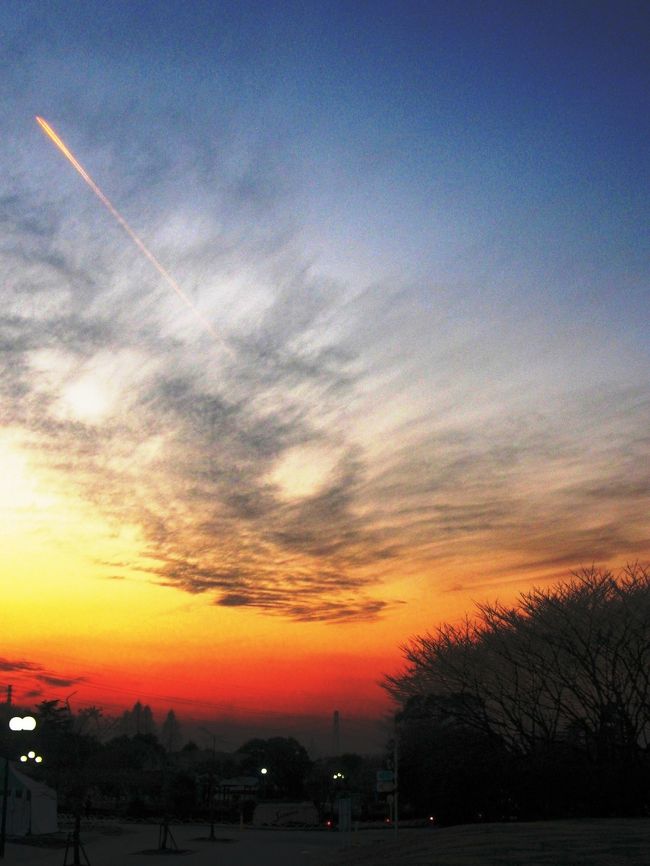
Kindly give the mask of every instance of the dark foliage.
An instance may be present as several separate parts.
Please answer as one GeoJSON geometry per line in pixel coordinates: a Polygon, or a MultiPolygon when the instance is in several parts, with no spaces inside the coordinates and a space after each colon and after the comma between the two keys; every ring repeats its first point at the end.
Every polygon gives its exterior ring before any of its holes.
{"type": "Polygon", "coordinates": [[[387,678],[385,685],[403,707],[397,716],[402,797],[418,814],[432,813],[444,821],[596,815],[647,815],[650,785],[650,571],[636,564],[615,577],[609,572],[593,568],[574,574],[572,579],[548,590],[536,589],[521,596],[518,605],[510,608],[499,604],[479,606],[476,617],[460,626],[442,626],[435,634],[417,638],[404,648],[409,667],[400,675],[387,678]]]}
{"type": "Polygon", "coordinates": [[[275,737],[268,739],[255,738],[248,741],[237,750],[241,758],[241,769],[243,773],[260,778],[260,772],[263,767],[268,771],[263,781],[266,796],[293,799],[300,799],[305,796],[304,783],[311,764],[307,751],[298,741],[291,737],[275,737]]]}

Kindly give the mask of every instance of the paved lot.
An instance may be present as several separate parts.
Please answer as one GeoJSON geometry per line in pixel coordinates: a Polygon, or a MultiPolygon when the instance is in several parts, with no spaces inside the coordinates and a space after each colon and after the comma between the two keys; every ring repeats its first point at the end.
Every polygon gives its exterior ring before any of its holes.
{"type": "MultiPolygon", "coordinates": [[[[218,826],[215,833],[220,841],[208,842],[206,825],[186,825],[172,828],[178,847],[188,851],[179,854],[141,853],[158,847],[158,828],[154,825],[110,825],[85,828],[82,836],[91,866],[155,866],[175,864],[193,866],[648,866],[650,862],[650,819],[613,819],[609,820],[556,821],[531,823],[467,825],[442,829],[400,829],[398,836],[390,829],[363,830],[351,834],[323,831],[242,829],[231,826],[218,826]]],[[[65,848],[40,848],[9,843],[4,863],[8,866],[64,866],[65,848]]],[[[73,864],[70,854],[66,863],[73,864]]]]}
{"type": "MultiPolygon", "coordinates": [[[[125,824],[83,828],[81,838],[91,866],[119,866],[124,863],[133,866],[155,866],[175,864],[193,866],[289,866],[317,866],[337,860],[341,849],[350,844],[350,837],[333,831],[315,830],[266,830],[225,826],[216,826],[217,843],[208,841],[208,828],[204,825],[173,826],[172,830],[177,846],[185,853],[141,853],[154,851],[158,847],[159,831],[157,826],[125,824]]],[[[64,866],[65,848],[39,847],[9,843],[4,863],[25,866],[64,866]]],[[[368,839],[386,834],[384,830],[355,834],[368,839]]],[[[72,852],[69,851],[67,863],[72,864],[72,852]]]]}
{"type": "Polygon", "coordinates": [[[650,866],[650,818],[638,819],[602,819],[565,820],[502,824],[479,824],[427,830],[400,830],[399,839],[388,833],[382,840],[367,838],[362,844],[351,847],[334,853],[330,866],[650,866]]]}

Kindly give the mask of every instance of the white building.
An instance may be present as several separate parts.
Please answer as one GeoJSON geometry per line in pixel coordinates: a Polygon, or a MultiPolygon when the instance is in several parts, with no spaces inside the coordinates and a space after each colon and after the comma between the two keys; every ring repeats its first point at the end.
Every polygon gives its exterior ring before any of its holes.
{"type": "MultiPolygon", "coordinates": [[[[57,795],[55,790],[21,773],[14,764],[10,762],[8,791],[6,832],[8,836],[22,836],[30,834],[35,835],[56,832],[58,828],[57,817],[57,795]]],[[[2,799],[2,784],[0,784],[0,807],[2,799]]]]}

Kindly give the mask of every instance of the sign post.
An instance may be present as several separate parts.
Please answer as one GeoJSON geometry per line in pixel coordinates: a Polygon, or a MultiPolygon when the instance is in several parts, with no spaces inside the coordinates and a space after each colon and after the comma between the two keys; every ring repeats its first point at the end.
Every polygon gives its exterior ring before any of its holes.
{"type": "Polygon", "coordinates": [[[398,824],[398,804],[397,781],[397,774],[395,770],[384,769],[377,771],[376,778],[376,789],[378,793],[387,793],[387,802],[389,805],[392,816],[395,829],[397,830],[398,824]]]}

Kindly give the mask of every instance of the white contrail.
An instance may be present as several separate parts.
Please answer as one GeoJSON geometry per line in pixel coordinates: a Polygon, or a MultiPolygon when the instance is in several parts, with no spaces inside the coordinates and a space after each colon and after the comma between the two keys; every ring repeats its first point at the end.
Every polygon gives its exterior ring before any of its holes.
{"type": "Polygon", "coordinates": [[[155,268],[158,272],[191,311],[204,328],[230,352],[221,335],[216,331],[173,277],[157,259],[80,163],[69,149],[48,123],[41,116],[36,116],[36,121],[45,133],[69,161],[99,199],[128,235],[137,247],[155,268]]]}

